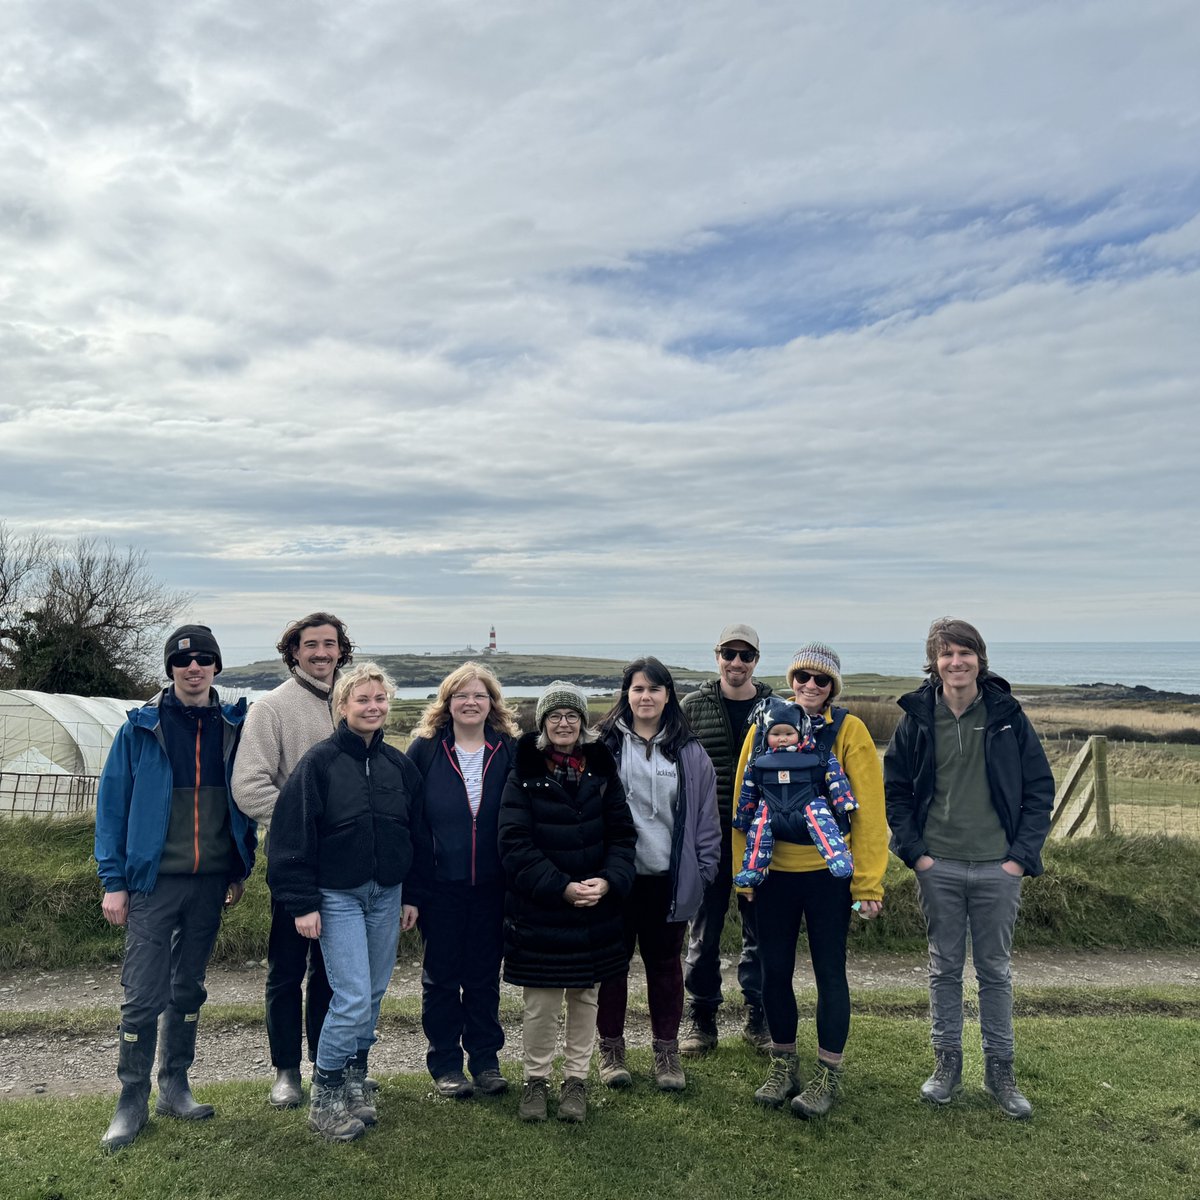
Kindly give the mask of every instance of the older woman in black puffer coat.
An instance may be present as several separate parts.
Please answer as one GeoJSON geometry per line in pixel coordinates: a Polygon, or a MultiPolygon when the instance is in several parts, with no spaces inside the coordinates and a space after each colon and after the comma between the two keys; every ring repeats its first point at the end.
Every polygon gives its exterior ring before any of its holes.
{"type": "Polygon", "coordinates": [[[599,982],[623,974],[627,968],[621,901],[633,886],[635,829],[613,757],[587,728],[587,699],[579,687],[558,680],[548,686],[536,705],[537,732],[524,735],[517,744],[514,767],[504,790],[499,821],[499,847],[507,883],[504,926],[505,982],[523,987],[524,1088],[518,1114],[527,1121],[545,1120],[559,1015],[565,995],[564,1076],[557,1114],[560,1120],[582,1122],[586,1112],[586,1080],[594,1042],[599,982]]]}

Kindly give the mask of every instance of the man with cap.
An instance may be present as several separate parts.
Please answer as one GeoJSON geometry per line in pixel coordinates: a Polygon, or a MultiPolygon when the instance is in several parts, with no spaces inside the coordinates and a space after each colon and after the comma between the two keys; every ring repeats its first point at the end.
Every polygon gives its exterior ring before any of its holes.
{"type": "MultiPolygon", "coordinates": [[[[761,699],[772,694],[770,688],[752,677],[761,650],[757,632],[746,624],[730,624],[723,629],[715,649],[718,679],[706,682],[680,702],[686,717],[713,763],[717,779],[717,797],[722,827],[722,858],[716,877],[706,890],[701,908],[692,924],[685,971],[685,985],[689,999],[689,1022],[680,1041],[680,1053],[692,1057],[704,1056],[718,1044],[716,1014],[723,997],[720,964],[720,940],[730,900],[733,873],[731,827],[736,763],[752,713],[761,699]]],[[[742,951],[737,974],[747,1009],[744,1037],[754,1046],[765,1053],[770,1040],[762,1010],[760,972],[752,906],[739,899],[742,929],[742,951]]]]}
{"type": "Polygon", "coordinates": [[[213,1108],[192,1098],[187,1073],[194,1059],[199,1010],[206,998],[205,970],[220,928],[222,910],[239,902],[254,862],[257,828],[234,804],[229,780],[246,710],[245,701],[223,705],[212,683],[221,668],[221,652],[209,626],[185,624],[169,636],[163,655],[169,683],[151,702],[130,711],[114,739],[99,782],[94,852],[105,891],[101,911],[110,924],[127,927],[117,1073],[122,1086],[116,1112],[101,1143],[109,1151],[132,1143],[147,1122],[151,1072],[157,1043],[159,1054],[157,1114],[193,1121],[213,1116],[213,1108]]]}
{"type": "MultiPolygon", "coordinates": [[[[313,612],[287,625],[276,647],[289,671],[289,679],[250,706],[232,782],[238,806],[268,829],[280,792],[306,751],[331,736],[337,724],[332,709],[333,688],[340,669],[352,660],[352,645],[343,622],[329,612],[313,612]]],[[[273,899],[265,999],[266,1025],[275,1077],[268,1099],[275,1108],[296,1108],[303,1100],[301,1079],[302,1035],[307,1037],[309,1060],[315,1063],[320,1034],[332,997],[319,942],[299,934],[289,910],[273,899]]]]}

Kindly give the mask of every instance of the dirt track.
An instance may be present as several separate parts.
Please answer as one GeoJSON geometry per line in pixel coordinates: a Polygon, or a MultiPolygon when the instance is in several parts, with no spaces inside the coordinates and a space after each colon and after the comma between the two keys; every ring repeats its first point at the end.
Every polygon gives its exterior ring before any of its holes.
{"type": "MultiPolygon", "coordinates": [[[[116,1032],[100,1035],[16,1034],[0,1038],[0,1098],[21,1098],[40,1094],[66,1096],[115,1092],[116,1032]]],[[[1182,984],[1200,990],[1200,954],[1134,953],[1096,954],[1042,951],[1014,955],[1014,971],[1018,988],[1069,986],[1120,987],[1160,984],[1182,984]]],[[[89,970],[11,972],[0,986],[0,1012],[21,1013],[115,1009],[120,1002],[119,966],[89,970]]],[[[194,1077],[199,1087],[206,1081],[269,1079],[272,1074],[263,1024],[232,1024],[214,1020],[202,1029],[194,1077]]],[[[921,987],[925,980],[924,959],[917,956],[857,955],[850,964],[851,991],[921,987]]],[[[372,1057],[373,1068],[381,1073],[424,1071],[425,1042],[416,1023],[386,1022],[372,1057]]],[[[256,962],[241,968],[212,968],[207,981],[211,1004],[261,1005],[266,969],[256,962]]],[[[420,966],[411,963],[398,966],[388,996],[403,997],[420,994],[420,966]]],[[[741,1005],[728,1003],[722,1010],[723,1036],[734,1036],[741,1020],[741,1005]]],[[[520,1035],[516,1022],[506,1023],[505,1060],[519,1057],[520,1035]]],[[[635,1045],[649,1040],[647,1022],[631,1013],[630,1041],[635,1045]]],[[[812,988],[805,968],[797,972],[797,989],[812,988]]],[[[635,969],[630,989],[643,992],[645,983],[635,969]]],[[[515,1001],[516,989],[504,990],[515,1001]]]]}

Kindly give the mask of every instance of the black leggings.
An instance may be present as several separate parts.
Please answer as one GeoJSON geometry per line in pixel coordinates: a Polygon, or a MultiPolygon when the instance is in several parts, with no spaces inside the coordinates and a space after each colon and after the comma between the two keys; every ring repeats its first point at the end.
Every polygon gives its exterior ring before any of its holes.
{"type": "Polygon", "coordinates": [[[787,1045],[796,1041],[798,1018],[793,983],[797,943],[802,921],[807,929],[811,961],[817,989],[816,1023],[819,1048],[840,1055],[846,1043],[850,1021],[850,1000],[846,972],[846,944],[850,913],[850,879],[837,879],[824,869],[806,872],[784,872],[772,869],[756,891],[754,902],[762,975],[763,1008],[773,1043],[787,1045]]]}

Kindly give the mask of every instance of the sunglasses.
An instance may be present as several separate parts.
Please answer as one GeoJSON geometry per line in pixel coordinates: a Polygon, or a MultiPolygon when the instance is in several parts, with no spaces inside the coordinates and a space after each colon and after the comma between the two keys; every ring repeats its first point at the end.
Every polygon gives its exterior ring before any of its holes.
{"type": "Polygon", "coordinates": [[[824,688],[829,686],[832,682],[832,677],[823,673],[812,673],[806,670],[800,669],[795,672],[794,679],[798,681],[802,685],[811,681],[819,688],[824,688]]]}
{"type": "Polygon", "coordinates": [[[751,650],[738,650],[726,648],[720,648],[719,653],[720,657],[726,662],[732,662],[739,659],[743,664],[752,664],[758,659],[758,652],[751,650]]]}
{"type": "Polygon", "coordinates": [[[215,665],[216,660],[215,655],[203,653],[194,653],[189,655],[172,657],[171,664],[172,668],[186,667],[193,662],[202,667],[207,667],[215,665]]]}

